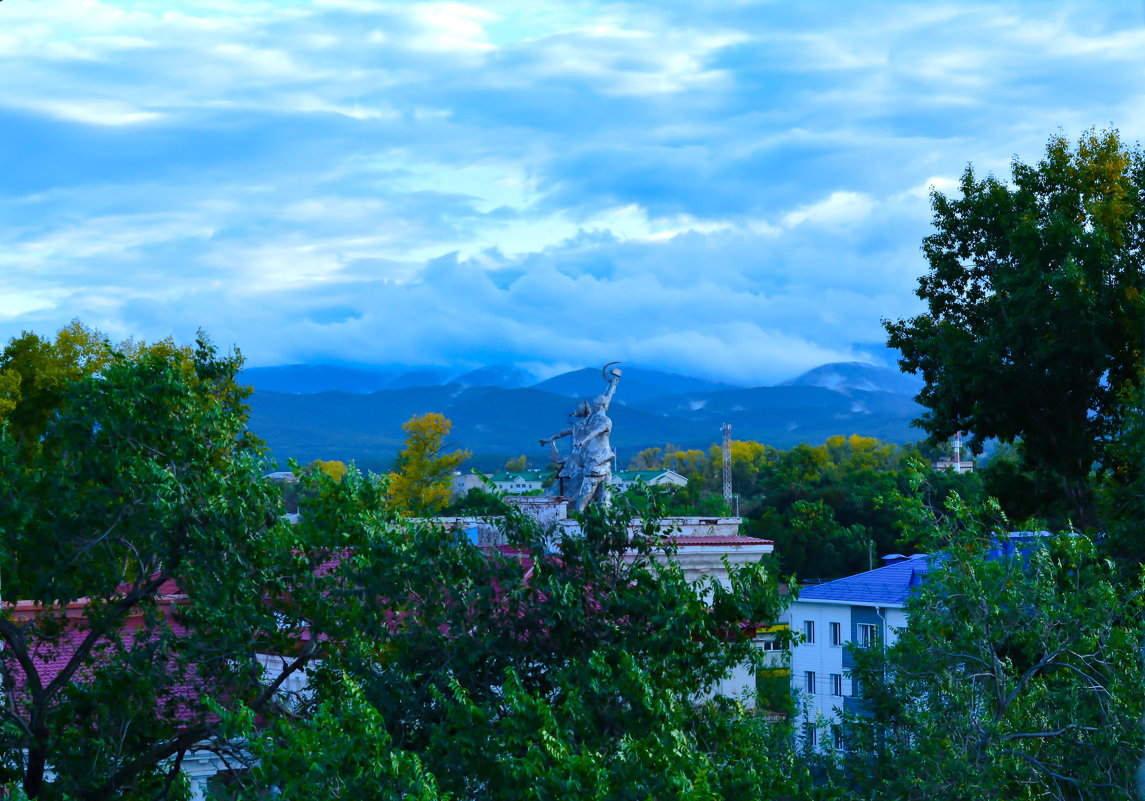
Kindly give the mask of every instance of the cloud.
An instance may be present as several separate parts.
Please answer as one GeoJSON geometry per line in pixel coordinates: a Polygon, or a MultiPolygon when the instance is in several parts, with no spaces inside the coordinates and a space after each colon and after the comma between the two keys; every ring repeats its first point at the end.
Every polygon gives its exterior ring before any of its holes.
{"type": "Polygon", "coordinates": [[[369,0],[128,2],[116,0],[45,0],[0,7],[0,67],[8,79],[0,107],[0,242],[0,335],[57,327],[76,315],[116,336],[190,338],[200,326],[261,364],[317,360],[472,365],[514,361],[542,370],[620,359],[757,383],[784,379],[824,361],[860,358],[883,337],[880,320],[917,313],[916,279],[926,267],[918,248],[929,227],[928,190],[954,191],[965,165],[1006,175],[1013,156],[1035,161],[1050,133],[1118,123],[1127,141],[1143,138],[1145,94],[1138,81],[1145,17],[1125,5],[1090,2],[1023,4],[785,3],[693,4],[562,2],[382,3],[369,0]]]}

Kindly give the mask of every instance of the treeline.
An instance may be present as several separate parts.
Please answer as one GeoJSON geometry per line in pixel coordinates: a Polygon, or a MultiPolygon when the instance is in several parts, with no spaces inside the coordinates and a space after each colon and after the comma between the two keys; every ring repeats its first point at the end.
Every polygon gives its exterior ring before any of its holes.
{"type": "MultiPolygon", "coordinates": [[[[897,521],[946,556],[942,567],[909,602],[911,625],[893,647],[855,650],[861,712],[845,718],[818,752],[794,736],[792,726],[713,693],[734,668],[767,669],[753,641],[755,623],[779,620],[791,595],[781,595],[777,574],[758,563],[729,571],[730,582],[690,583],[651,523],[633,539],[628,509],[590,510],[581,537],[545,544],[535,523],[505,508],[510,548],[487,550],[397,510],[384,478],[319,466],[301,477],[307,512],[296,525],[285,521],[280,493],[262,478],[261,444],[246,434],[237,358],[220,357],[204,339],[195,348],[106,349],[98,370],[49,386],[54,412],[15,429],[10,421],[32,393],[16,396],[0,433],[0,574],[9,605],[0,619],[0,662],[8,703],[0,707],[0,781],[12,798],[186,801],[190,788],[181,768],[207,756],[225,767],[210,787],[211,798],[519,799],[524,788],[536,799],[798,799],[1131,798],[1133,763],[1141,749],[1141,578],[1126,579],[1086,536],[1056,538],[1025,562],[984,559],[998,522],[995,508],[967,506],[952,495],[941,517],[906,493],[897,521]]],[[[816,485],[835,463],[895,490],[892,448],[857,439],[763,456],[816,485]]],[[[668,512],[654,493],[645,498],[652,519],[668,512]]]]}
{"type": "MultiPolygon", "coordinates": [[[[775,541],[777,558],[782,570],[804,579],[835,578],[882,565],[878,558],[889,553],[915,551],[927,533],[917,525],[926,515],[940,520],[945,514],[944,504],[952,491],[973,504],[989,493],[992,470],[965,474],[932,469],[931,462],[946,451],[921,445],[898,446],[865,436],[833,437],[821,445],[800,445],[783,451],[754,441],[731,441],[732,481],[740,515],[745,518],[744,533],[775,541]]],[[[707,451],[652,448],[639,453],[632,462],[632,469],[671,468],[688,479],[688,485],[670,494],[668,505],[673,512],[683,514],[732,514],[722,495],[722,447],[714,445],[707,451]]]]}
{"type": "MultiPolygon", "coordinates": [[[[299,477],[306,512],[296,524],[286,520],[280,491],[266,480],[263,445],[247,433],[238,357],[220,356],[204,337],[192,348],[144,346],[121,348],[77,326],[55,341],[25,333],[0,354],[0,377],[10,378],[0,421],[0,572],[6,605],[0,619],[0,670],[6,702],[0,710],[0,796],[79,801],[190,799],[187,769],[219,768],[208,795],[217,799],[519,799],[594,799],[790,797],[811,779],[807,770],[791,771],[787,731],[715,692],[729,671],[762,665],[752,622],[777,620],[786,604],[774,575],[758,564],[730,570],[731,586],[710,580],[697,587],[665,553],[653,522],[633,537],[627,515],[594,507],[582,520],[583,535],[548,544],[536,522],[504,508],[509,548],[480,549],[460,534],[405,516],[439,500],[431,493],[408,498],[393,492],[392,480],[325,463],[299,477]],[[91,360],[73,360],[72,336],[81,334],[91,360]],[[33,352],[44,373],[21,369],[33,352]]],[[[402,465],[407,477],[427,468],[417,457],[443,430],[424,419],[407,432],[418,447],[402,465]]]]}

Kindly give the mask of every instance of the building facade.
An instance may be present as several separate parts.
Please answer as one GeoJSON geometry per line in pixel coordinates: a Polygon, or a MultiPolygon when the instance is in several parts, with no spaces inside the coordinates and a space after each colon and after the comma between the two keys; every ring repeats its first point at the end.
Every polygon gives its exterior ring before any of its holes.
{"type": "Polygon", "coordinates": [[[860,691],[850,673],[854,665],[853,650],[858,647],[885,647],[893,644],[907,623],[905,603],[911,591],[921,583],[929,568],[930,556],[923,554],[908,557],[895,554],[884,558],[885,566],[867,572],[803,588],[788,610],[786,619],[797,639],[791,650],[790,680],[797,710],[796,725],[798,736],[816,749],[823,750],[839,746],[833,741],[830,725],[839,720],[841,712],[854,709],[860,691]]]}

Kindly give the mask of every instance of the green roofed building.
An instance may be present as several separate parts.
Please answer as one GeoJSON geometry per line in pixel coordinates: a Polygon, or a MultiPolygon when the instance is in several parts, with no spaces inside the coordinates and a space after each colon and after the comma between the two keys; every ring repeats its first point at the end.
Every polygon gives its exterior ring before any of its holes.
{"type": "Polygon", "coordinates": [[[622,492],[639,483],[651,486],[686,486],[688,482],[685,477],[670,469],[653,469],[649,470],[626,470],[613,473],[611,482],[616,492],[622,492]]]}

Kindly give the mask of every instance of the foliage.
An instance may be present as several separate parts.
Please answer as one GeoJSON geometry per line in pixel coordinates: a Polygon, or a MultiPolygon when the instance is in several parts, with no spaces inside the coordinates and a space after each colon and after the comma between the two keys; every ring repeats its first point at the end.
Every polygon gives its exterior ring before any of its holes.
{"type": "Polygon", "coordinates": [[[1016,522],[1020,529],[1055,529],[1069,526],[1072,515],[1070,505],[1062,495],[1060,478],[1044,468],[1031,468],[1023,455],[1023,443],[1019,441],[1014,443],[1000,443],[981,465],[978,473],[981,478],[985,494],[996,500],[1008,518],[1016,522]]]}
{"type": "Polygon", "coordinates": [[[1145,334],[1145,260],[1145,154],[1124,147],[1116,131],[1083,134],[1074,150],[1063,135],[1051,137],[1044,158],[1033,167],[1014,160],[1010,184],[989,176],[979,180],[968,166],[960,184],[961,198],[932,192],[935,232],[923,241],[930,268],[916,292],[927,304],[927,312],[909,320],[885,321],[889,345],[902,351],[901,368],[920,374],[927,382],[918,399],[927,410],[919,422],[933,438],[946,438],[961,430],[974,432],[968,446],[977,452],[986,438],[1022,442],[1021,455],[1027,467],[1053,475],[1079,526],[1094,522],[1088,479],[1093,464],[1114,458],[1106,445],[1114,439],[1125,414],[1124,393],[1141,383],[1145,334]]]}
{"type": "MultiPolygon", "coordinates": [[[[241,359],[219,357],[204,338],[192,352],[145,347],[130,353],[102,350],[96,376],[77,368],[56,391],[54,413],[38,423],[43,429],[33,449],[7,429],[0,434],[0,578],[6,598],[22,599],[0,619],[0,665],[7,702],[0,711],[0,781],[21,783],[29,798],[78,799],[177,797],[179,759],[197,744],[226,751],[219,710],[240,707],[272,720],[277,710],[257,661],[257,653],[298,653],[285,606],[274,601],[288,587],[301,598],[312,572],[292,549],[273,488],[261,481],[261,450],[245,431],[245,390],[235,382],[241,359]]],[[[53,347],[35,351],[54,358],[53,347]]]]}
{"type": "Polygon", "coordinates": [[[732,571],[732,586],[690,584],[651,524],[631,536],[626,515],[592,508],[582,519],[583,536],[563,538],[546,551],[544,531],[509,507],[503,509],[510,546],[482,550],[432,524],[388,518],[369,482],[352,471],[340,485],[329,484],[298,528],[304,541],[336,543],[348,554],[336,567],[336,583],[349,590],[329,595],[323,613],[310,621],[333,646],[311,677],[312,694],[299,709],[305,721],[299,725],[283,722],[251,741],[263,764],[247,779],[250,798],[274,784],[284,799],[356,794],[382,797],[401,781],[414,797],[502,799],[802,797],[808,778],[785,754],[783,729],[770,729],[733,702],[706,699],[730,667],[758,659],[746,621],[778,619],[784,605],[774,578],[758,565],[732,571]]]}
{"type": "Polygon", "coordinates": [[[1111,469],[1106,470],[1098,487],[1098,501],[1104,528],[1101,544],[1104,552],[1116,560],[1127,575],[1134,575],[1141,564],[1145,563],[1145,463],[1145,386],[1126,390],[1124,400],[1126,411],[1119,434],[1109,445],[1111,469]]]}
{"type": "Polygon", "coordinates": [[[348,471],[347,465],[341,461],[316,459],[307,465],[307,470],[314,471],[320,471],[324,473],[335,481],[340,481],[344,478],[348,471]]]}
{"type": "Polygon", "coordinates": [[[407,434],[405,444],[397,459],[397,470],[390,483],[390,497],[394,505],[408,515],[425,516],[439,511],[448,502],[450,490],[449,479],[454,470],[471,455],[469,451],[459,449],[445,454],[446,439],[452,427],[451,422],[438,412],[412,416],[402,427],[407,434]]]}
{"type": "Polygon", "coordinates": [[[10,340],[0,354],[0,422],[7,422],[9,433],[26,448],[34,448],[50,420],[63,404],[65,395],[71,383],[98,373],[113,361],[115,351],[133,358],[148,352],[164,357],[179,360],[187,370],[191,362],[191,349],[177,347],[169,339],[150,345],[128,341],[120,343],[114,351],[103,334],[82,324],[79,320],[74,320],[58,332],[54,341],[26,331],[10,340]]]}
{"type": "MultiPolygon", "coordinates": [[[[866,436],[831,436],[823,445],[798,445],[785,451],[755,442],[731,441],[733,486],[738,497],[740,514],[746,518],[745,533],[774,541],[782,570],[806,578],[833,578],[866,570],[886,553],[913,549],[935,515],[942,517],[945,498],[954,490],[970,501],[980,500],[984,493],[979,475],[937,471],[930,469],[929,460],[941,451],[937,448],[901,447],[866,436]]],[[[633,461],[654,468],[676,464],[689,483],[665,499],[671,514],[730,514],[722,496],[722,451],[718,445],[704,451],[679,451],[670,446],[642,450],[633,461]]],[[[636,511],[643,509],[642,490],[628,495],[636,511]]]]}
{"type": "Polygon", "coordinates": [[[1081,535],[1058,535],[1009,557],[1000,557],[989,533],[955,500],[956,526],[940,557],[934,557],[927,579],[906,603],[910,623],[891,646],[857,650],[852,674],[863,688],[864,713],[849,716],[842,728],[849,751],[841,756],[841,778],[854,783],[857,797],[909,799],[1133,799],[1133,773],[1145,742],[1139,725],[1144,706],[1141,694],[1142,579],[1119,586],[1112,565],[1100,557],[1093,542],[1081,535]]]}
{"type": "Polygon", "coordinates": [[[504,470],[511,473],[518,473],[530,469],[530,463],[527,456],[523,454],[510,459],[504,464],[504,470]]]}
{"type": "Polygon", "coordinates": [[[883,554],[913,550],[918,545],[919,524],[941,508],[946,495],[953,489],[973,498],[982,492],[976,475],[934,471],[911,450],[855,435],[831,438],[822,446],[801,445],[786,451],[772,451],[758,473],[758,496],[744,508],[749,517],[748,532],[774,539],[783,570],[808,578],[833,578],[870,569],[883,554]]]}
{"type": "Polygon", "coordinates": [[[490,482],[490,486],[484,488],[478,487],[471,488],[466,494],[451,501],[442,511],[443,515],[464,517],[469,516],[495,516],[500,514],[503,508],[502,496],[490,482]]]}

